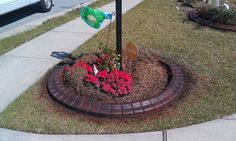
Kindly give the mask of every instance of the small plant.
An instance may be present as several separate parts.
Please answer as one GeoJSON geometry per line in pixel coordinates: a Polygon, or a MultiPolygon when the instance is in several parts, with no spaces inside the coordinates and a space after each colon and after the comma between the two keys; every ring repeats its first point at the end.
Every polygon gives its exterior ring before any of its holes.
{"type": "Polygon", "coordinates": [[[83,80],[85,79],[86,75],[86,74],[90,73],[94,72],[93,71],[92,67],[91,67],[83,62],[81,61],[77,61],[74,65],[70,67],[68,64],[64,69],[64,80],[66,83],[67,84],[72,86],[75,90],[80,92],[81,93],[85,93],[86,89],[84,87],[85,84],[83,80]]]}
{"type": "Polygon", "coordinates": [[[180,0],[182,1],[184,6],[192,6],[193,3],[200,2],[204,0],[180,0]]]}
{"type": "Polygon", "coordinates": [[[110,94],[117,97],[120,96],[128,95],[131,91],[132,87],[132,78],[129,74],[115,69],[110,72],[106,71],[108,70],[98,71],[100,72],[96,75],[98,76],[90,75],[86,76],[85,81],[89,83],[91,83],[96,87],[101,89],[99,90],[105,93],[110,94]]]}
{"type": "Polygon", "coordinates": [[[116,51],[112,49],[107,46],[102,46],[104,45],[100,44],[99,49],[103,50],[102,51],[99,55],[98,53],[98,60],[97,58],[96,62],[98,65],[98,69],[101,70],[105,69],[109,71],[115,70],[113,69],[120,70],[121,68],[120,60],[121,56],[121,55],[116,52],[116,51]]]}
{"type": "Polygon", "coordinates": [[[232,25],[236,25],[236,10],[233,8],[228,9],[230,10],[225,10],[225,8],[221,7],[210,7],[209,6],[201,8],[198,10],[199,12],[198,16],[203,19],[216,23],[232,25]]]}
{"type": "Polygon", "coordinates": [[[81,94],[91,93],[91,89],[94,91],[93,94],[100,94],[102,93],[109,94],[116,97],[127,95],[131,93],[132,87],[132,79],[131,75],[125,72],[121,71],[120,72],[121,64],[119,63],[120,59],[120,55],[118,54],[113,50],[107,47],[108,46],[102,47],[100,45],[100,49],[103,51],[97,55],[97,57],[94,62],[90,64],[90,65],[81,60],[77,61],[71,66],[67,65],[64,69],[64,82],[71,86],[73,88],[81,94]],[[96,91],[99,91],[99,93],[96,93],[96,91]]]}
{"type": "Polygon", "coordinates": [[[64,82],[68,84],[74,88],[79,92],[83,94],[85,93],[86,95],[86,90],[89,90],[85,87],[91,87],[91,85],[94,89],[107,94],[110,94],[116,97],[121,96],[127,95],[131,92],[132,88],[132,78],[130,74],[114,69],[113,70],[109,72],[107,69],[101,70],[95,75],[91,66],[82,61],[78,61],[72,66],[67,65],[64,69],[64,82]]]}

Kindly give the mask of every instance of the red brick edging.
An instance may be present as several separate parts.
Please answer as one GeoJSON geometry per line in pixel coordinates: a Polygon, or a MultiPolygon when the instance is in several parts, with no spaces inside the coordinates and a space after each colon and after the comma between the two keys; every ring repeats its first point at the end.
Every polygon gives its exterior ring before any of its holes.
{"type": "Polygon", "coordinates": [[[75,91],[70,90],[65,87],[63,83],[62,76],[64,67],[60,67],[54,70],[51,74],[48,79],[47,86],[48,91],[51,97],[56,101],[68,108],[76,111],[80,111],[99,116],[114,118],[115,117],[122,117],[131,116],[139,114],[145,114],[146,112],[155,111],[156,112],[169,105],[180,96],[184,88],[185,82],[184,74],[183,73],[179,66],[172,62],[167,61],[167,60],[162,58],[158,58],[158,61],[162,63],[167,66],[171,73],[171,78],[166,89],[162,93],[158,93],[154,96],[147,99],[144,99],[140,101],[133,101],[129,103],[117,103],[119,104],[103,103],[99,102],[87,97],[78,95],[75,91]]]}
{"type": "Polygon", "coordinates": [[[196,11],[190,11],[188,14],[188,18],[193,21],[205,26],[207,26],[220,29],[232,31],[236,31],[236,25],[230,25],[220,24],[208,21],[198,17],[198,12],[196,11]]]}

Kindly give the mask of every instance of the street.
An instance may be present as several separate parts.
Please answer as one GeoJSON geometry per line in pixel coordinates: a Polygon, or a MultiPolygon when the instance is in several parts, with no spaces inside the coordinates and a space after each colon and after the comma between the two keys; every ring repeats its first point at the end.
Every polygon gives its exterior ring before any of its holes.
{"type": "Polygon", "coordinates": [[[42,18],[47,16],[52,15],[65,10],[68,9],[75,7],[75,6],[80,4],[82,2],[88,2],[92,0],[54,0],[53,3],[54,6],[52,8],[50,12],[44,13],[40,13],[38,9],[37,5],[34,5],[23,8],[12,12],[4,15],[0,16],[0,34],[2,34],[20,26],[31,22],[42,18]]]}

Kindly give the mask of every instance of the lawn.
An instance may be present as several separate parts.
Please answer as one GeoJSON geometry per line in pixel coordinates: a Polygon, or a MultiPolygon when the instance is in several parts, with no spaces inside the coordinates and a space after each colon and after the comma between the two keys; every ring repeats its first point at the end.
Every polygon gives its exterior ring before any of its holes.
{"type": "MultiPolygon", "coordinates": [[[[111,133],[120,133],[137,132],[154,131],[185,126],[212,120],[231,114],[236,112],[236,65],[235,61],[236,57],[236,33],[223,31],[205,27],[189,21],[183,16],[182,11],[178,11],[174,0],[146,0],[123,16],[123,43],[134,42],[140,48],[146,48],[151,49],[161,55],[176,61],[182,67],[186,74],[188,84],[183,96],[173,105],[160,113],[151,115],[147,117],[125,119],[121,120],[117,119],[99,119],[83,114],[79,114],[72,111],[68,110],[55,102],[49,97],[45,88],[45,79],[47,75],[29,89],[8,107],[5,111],[0,114],[0,127],[8,128],[25,131],[40,133],[92,134],[111,133]]],[[[78,56],[83,52],[97,51],[97,46],[101,43],[106,43],[107,28],[100,32],[78,49],[73,52],[73,56],[78,56]]],[[[111,38],[115,36],[115,23],[112,26],[111,38]]],[[[114,37],[110,41],[110,46],[114,46],[114,37]]]]}

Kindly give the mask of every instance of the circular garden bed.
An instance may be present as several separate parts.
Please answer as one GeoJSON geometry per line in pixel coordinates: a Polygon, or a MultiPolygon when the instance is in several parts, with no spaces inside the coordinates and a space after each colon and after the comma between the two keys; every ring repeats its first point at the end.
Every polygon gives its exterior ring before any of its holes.
{"type": "MultiPolygon", "coordinates": [[[[166,59],[155,56],[154,59],[156,61],[151,63],[154,64],[153,68],[158,68],[161,70],[155,72],[155,70],[147,68],[152,76],[152,78],[148,78],[149,82],[142,77],[132,80],[136,83],[131,93],[131,94],[118,97],[112,97],[105,94],[101,97],[97,97],[92,94],[82,94],[78,91],[69,87],[65,83],[64,76],[64,70],[68,65],[61,66],[55,69],[49,76],[47,85],[48,91],[51,97],[56,101],[64,106],[68,108],[79,112],[83,112],[94,115],[99,116],[113,118],[119,118],[123,117],[143,114],[151,112],[157,112],[162,109],[168,106],[178,98],[181,94],[184,88],[185,82],[184,75],[182,71],[179,66],[174,63],[169,61],[166,59]],[[140,83],[136,81],[141,79],[145,82],[140,83]],[[157,77],[152,73],[152,72],[156,73],[157,77]],[[158,77],[158,75],[159,71],[161,72],[158,77]],[[156,86],[155,83],[160,83],[156,86]],[[142,84],[148,84],[143,86],[142,84]]],[[[132,76],[139,75],[140,77],[143,71],[139,70],[134,70],[138,68],[147,67],[148,61],[138,59],[134,63],[133,71],[132,76]]]]}
{"type": "Polygon", "coordinates": [[[188,14],[189,19],[202,25],[211,27],[219,29],[227,30],[232,31],[236,31],[236,25],[225,24],[217,23],[210,21],[204,19],[199,17],[199,12],[197,11],[190,11],[188,14]]]}

